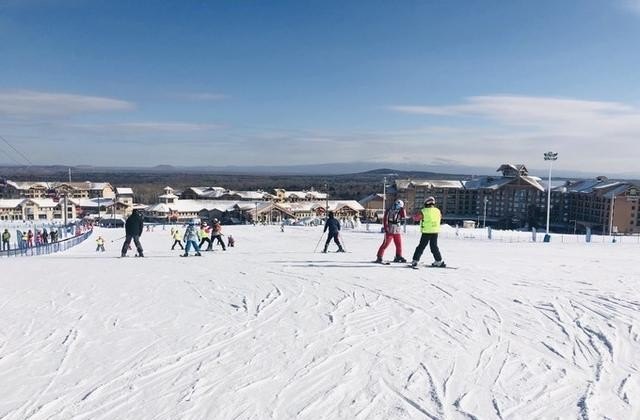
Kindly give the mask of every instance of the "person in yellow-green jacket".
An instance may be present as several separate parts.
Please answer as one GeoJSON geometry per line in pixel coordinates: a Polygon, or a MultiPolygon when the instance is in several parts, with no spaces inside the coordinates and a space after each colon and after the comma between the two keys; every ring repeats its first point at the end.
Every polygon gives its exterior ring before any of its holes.
{"type": "Polygon", "coordinates": [[[440,230],[441,216],[441,212],[435,205],[435,198],[430,195],[425,201],[420,213],[413,217],[415,221],[420,221],[422,235],[419,243],[414,252],[411,265],[413,267],[417,267],[423,252],[427,245],[430,244],[430,250],[435,260],[431,265],[435,267],[445,267],[446,265],[442,258],[437,244],[438,234],[440,230]]]}

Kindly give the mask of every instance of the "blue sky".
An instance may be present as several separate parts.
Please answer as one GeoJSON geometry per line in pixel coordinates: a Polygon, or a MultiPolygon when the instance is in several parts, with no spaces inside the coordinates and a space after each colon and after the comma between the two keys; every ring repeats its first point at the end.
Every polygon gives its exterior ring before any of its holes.
{"type": "MultiPolygon", "coordinates": [[[[524,163],[531,169],[544,169],[543,153],[548,150],[559,152],[558,169],[606,174],[639,174],[640,99],[640,0],[488,1],[179,1],[0,0],[0,135],[36,164],[71,164],[149,166],[160,164],[185,165],[278,165],[360,161],[497,168],[501,163],[524,163]]],[[[24,158],[0,141],[0,163],[24,163],[24,158]]]]}

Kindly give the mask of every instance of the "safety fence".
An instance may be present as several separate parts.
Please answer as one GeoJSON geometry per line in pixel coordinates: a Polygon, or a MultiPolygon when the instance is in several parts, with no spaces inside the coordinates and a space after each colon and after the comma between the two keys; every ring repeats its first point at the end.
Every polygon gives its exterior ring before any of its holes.
{"type": "Polygon", "coordinates": [[[50,254],[67,250],[79,244],[88,238],[93,233],[92,229],[85,232],[69,238],[50,243],[38,244],[34,246],[28,246],[22,241],[19,246],[12,249],[0,251],[0,257],[33,256],[50,254]]]}
{"type": "MultiPolygon", "coordinates": [[[[457,240],[469,240],[514,243],[544,243],[545,232],[519,231],[501,230],[485,228],[457,228],[443,224],[439,236],[442,239],[457,240]]],[[[550,242],[587,244],[591,243],[595,244],[599,243],[604,244],[636,244],[640,245],[640,235],[599,235],[593,234],[589,236],[584,234],[550,233],[550,242]]],[[[403,230],[406,235],[410,237],[414,236],[419,238],[420,234],[419,225],[408,225],[403,230]]],[[[356,231],[365,231],[371,233],[377,233],[381,232],[381,225],[377,224],[372,224],[369,228],[365,225],[357,228],[356,231]]]]}

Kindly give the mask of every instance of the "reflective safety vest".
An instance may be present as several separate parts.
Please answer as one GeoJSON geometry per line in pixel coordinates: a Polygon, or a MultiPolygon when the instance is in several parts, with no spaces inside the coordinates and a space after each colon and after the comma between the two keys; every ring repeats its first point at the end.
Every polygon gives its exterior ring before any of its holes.
{"type": "Polygon", "coordinates": [[[435,207],[426,207],[421,210],[422,213],[421,230],[422,233],[438,233],[440,229],[441,217],[441,213],[439,209],[435,207]]]}

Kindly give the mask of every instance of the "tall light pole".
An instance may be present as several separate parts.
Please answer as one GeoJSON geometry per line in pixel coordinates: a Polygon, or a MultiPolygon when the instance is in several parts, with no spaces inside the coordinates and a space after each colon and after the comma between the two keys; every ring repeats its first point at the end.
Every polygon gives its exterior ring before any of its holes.
{"type": "Polygon", "coordinates": [[[558,153],[549,151],[549,152],[544,153],[544,160],[549,162],[549,171],[548,186],[547,207],[546,230],[545,241],[548,242],[550,238],[549,233],[550,216],[551,194],[551,182],[552,166],[554,161],[557,160],[558,153]]]}
{"type": "Polygon", "coordinates": [[[615,201],[615,195],[612,195],[611,205],[610,212],[609,234],[611,236],[613,233],[614,213],[615,201]]]}
{"type": "Polygon", "coordinates": [[[486,223],[487,205],[488,199],[485,195],[484,198],[484,203],[483,220],[483,228],[486,228],[486,223]]]}
{"type": "Polygon", "coordinates": [[[385,177],[383,177],[383,201],[382,208],[383,212],[386,211],[386,186],[387,178],[385,177]]]}

